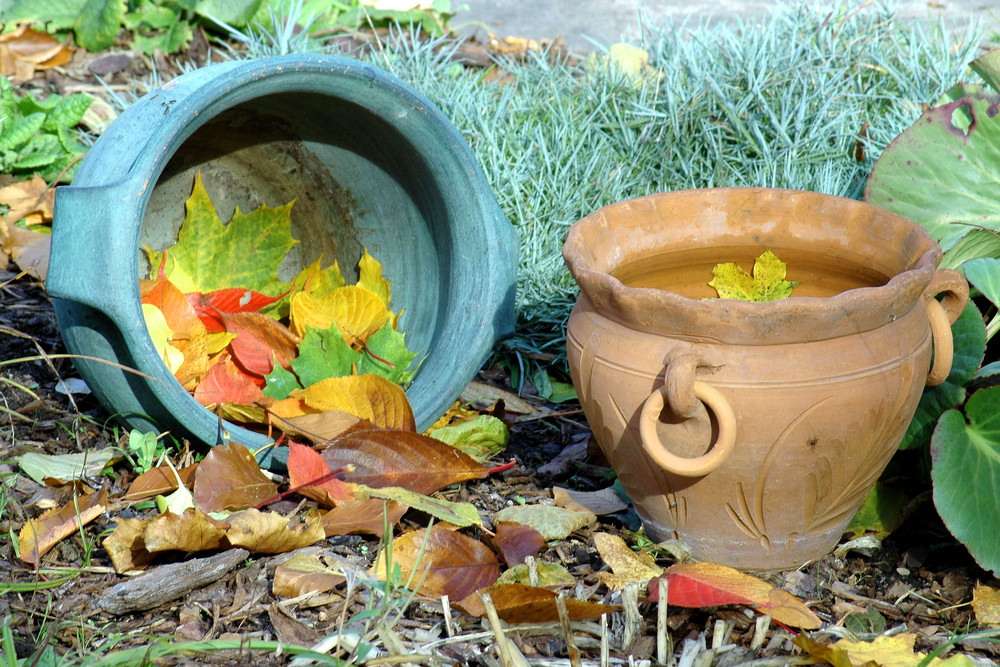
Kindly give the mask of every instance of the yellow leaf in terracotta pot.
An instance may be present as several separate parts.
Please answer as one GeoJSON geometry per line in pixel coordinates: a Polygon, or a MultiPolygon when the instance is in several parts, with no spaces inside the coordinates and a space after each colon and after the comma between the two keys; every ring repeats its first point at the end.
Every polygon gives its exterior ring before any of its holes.
{"type": "Polygon", "coordinates": [[[370,422],[379,428],[415,431],[415,421],[411,407],[402,388],[389,380],[373,374],[366,374],[358,376],[347,376],[322,380],[304,389],[292,391],[292,397],[302,399],[308,407],[318,411],[336,410],[354,415],[370,422]]]}
{"type": "Polygon", "coordinates": [[[771,250],[767,250],[755,260],[752,276],[736,263],[717,264],[713,270],[713,280],[707,284],[716,289],[720,298],[760,302],[774,301],[788,297],[798,283],[785,280],[787,266],[771,250]]]}

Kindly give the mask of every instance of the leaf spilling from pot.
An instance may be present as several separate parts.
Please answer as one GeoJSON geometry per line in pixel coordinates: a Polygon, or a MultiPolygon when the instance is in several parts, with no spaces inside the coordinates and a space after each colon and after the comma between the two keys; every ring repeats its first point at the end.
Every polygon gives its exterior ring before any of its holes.
{"type": "Polygon", "coordinates": [[[752,275],[734,262],[717,264],[713,270],[713,280],[707,283],[717,291],[719,298],[761,302],[773,301],[787,298],[799,282],[785,280],[787,266],[769,249],[755,259],[752,275]]]}

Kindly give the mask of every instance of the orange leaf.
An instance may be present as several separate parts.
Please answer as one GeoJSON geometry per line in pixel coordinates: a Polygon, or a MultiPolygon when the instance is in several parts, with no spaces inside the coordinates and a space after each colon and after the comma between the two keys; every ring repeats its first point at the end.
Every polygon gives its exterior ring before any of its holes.
{"type": "Polygon", "coordinates": [[[50,69],[68,63],[72,57],[72,49],[55,40],[50,34],[37,31],[25,25],[10,33],[0,36],[0,74],[18,79],[29,80],[34,76],[36,70],[50,69]]]}
{"type": "Polygon", "coordinates": [[[290,362],[298,355],[297,346],[300,341],[287,328],[271,317],[258,313],[222,313],[221,318],[228,332],[236,334],[229,346],[235,360],[241,367],[252,374],[263,377],[273,370],[275,358],[282,367],[288,369],[290,362]]]}
{"type": "MultiPolygon", "coordinates": [[[[544,588],[528,586],[523,584],[512,583],[508,584],[495,584],[485,589],[481,590],[458,602],[456,606],[472,616],[480,617],[486,612],[479,594],[489,594],[499,617],[506,622],[514,624],[537,623],[551,623],[559,620],[556,600],[558,593],[544,588]]],[[[597,619],[603,614],[615,611],[620,608],[610,605],[567,598],[565,602],[571,621],[577,621],[597,619]]]]}
{"type": "Polygon", "coordinates": [[[372,423],[380,428],[393,429],[415,430],[415,421],[411,407],[402,388],[389,380],[373,374],[358,375],[324,379],[304,389],[292,391],[290,396],[304,400],[307,406],[317,411],[337,410],[355,415],[372,423]]]}
{"type": "MultiPolygon", "coordinates": [[[[495,554],[485,545],[459,532],[447,530],[436,525],[429,529],[422,529],[403,534],[392,541],[392,564],[401,567],[403,581],[407,580],[412,572],[416,571],[412,580],[415,584],[423,580],[416,592],[421,595],[434,598],[447,595],[452,599],[461,600],[478,590],[492,584],[499,576],[500,564],[495,554]]],[[[374,567],[374,573],[380,579],[386,579],[384,552],[380,552],[374,567]]]]}
{"type": "Polygon", "coordinates": [[[154,305],[160,309],[169,327],[174,331],[188,331],[199,320],[194,310],[190,305],[185,295],[172,283],[166,279],[159,279],[155,281],[142,281],[142,303],[154,305]]]}
{"type": "Polygon", "coordinates": [[[760,579],[723,565],[709,562],[674,564],[659,577],[649,581],[650,600],[658,601],[658,580],[663,577],[669,582],[668,601],[672,605],[695,608],[731,604],[738,604],[751,607],[760,612],[771,614],[775,621],[786,625],[807,629],[815,629],[821,626],[821,620],[799,600],[787,592],[777,589],[760,579]]]}
{"type": "Polygon", "coordinates": [[[418,493],[428,494],[450,485],[488,476],[488,469],[463,452],[427,436],[407,431],[362,430],[351,432],[337,439],[321,455],[331,470],[354,466],[353,472],[345,472],[341,477],[342,481],[378,488],[388,486],[404,487],[418,493]]]}
{"type": "MultiPolygon", "coordinates": [[[[177,479],[172,469],[165,465],[153,468],[138,476],[129,487],[128,491],[120,500],[133,502],[144,500],[159,495],[166,495],[178,489],[177,479]]],[[[194,464],[176,471],[182,482],[190,488],[193,483],[193,476],[198,464],[194,464]]]]}
{"type": "Polygon", "coordinates": [[[353,494],[347,484],[337,478],[330,476],[331,470],[323,458],[315,449],[292,441],[289,445],[289,453],[287,465],[290,485],[299,494],[310,498],[327,507],[334,507],[343,502],[353,500],[353,494]]]}
{"type": "Polygon", "coordinates": [[[527,556],[535,556],[546,544],[545,540],[537,530],[529,526],[508,522],[500,522],[495,525],[496,534],[494,538],[494,543],[503,556],[508,567],[523,563],[527,556]]]}
{"type": "Polygon", "coordinates": [[[227,358],[211,367],[194,391],[194,398],[207,407],[228,403],[240,405],[252,405],[263,397],[262,389],[257,385],[256,380],[239,369],[231,359],[227,358]]]}
{"type": "Polygon", "coordinates": [[[206,513],[228,510],[239,510],[254,506],[274,496],[277,491],[277,486],[267,478],[260,469],[254,456],[244,445],[237,443],[215,446],[200,463],[196,473],[193,493],[197,506],[206,513]]]}
{"type": "Polygon", "coordinates": [[[325,534],[328,538],[337,535],[364,534],[371,534],[382,537],[386,525],[392,526],[397,523],[409,508],[395,501],[385,502],[379,499],[372,499],[355,503],[346,503],[329,510],[323,514],[323,525],[325,534]]]}
{"type": "Polygon", "coordinates": [[[142,534],[143,547],[150,553],[175,550],[187,552],[195,552],[221,548],[226,532],[227,524],[216,521],[197,508],[189,508],[179,515],[170,512],[166,512],[146,522],[142,534]]]}
{"type": "Polygon", "coordinates": [[[188,294],[187,298],[190,304],[202,320],[209,332],[220,332],[226,330],[223,315],[234,313],[256,313],[265,307],[282,299],[286,295],[281,295],[272,297],[252,290],[237,287],[217,290],[206,294],[195,292],[188,294]]]}
{"type": "Polygon", "coordinates": [[[167,279],[160,279],[154,282],[142,281],[142,303],[158,307],[171,333],[168,343],[182,353],[183,360],[174,372],[175,377],[189,391],[195,389],[210,369],[208,348],[209,342],[207,331],[181,291],[167,279]]]}
{"type": "Polygon", "coordinates": [[[99,492],[76,498],[60,508],[51,510],[38,518],[27,522],[19,533],[20,557],[25,562],[36,565],[45,553],[67,536],[75,532],[104,512],[107,507],[107,489],[103,486],[99,492]]]}

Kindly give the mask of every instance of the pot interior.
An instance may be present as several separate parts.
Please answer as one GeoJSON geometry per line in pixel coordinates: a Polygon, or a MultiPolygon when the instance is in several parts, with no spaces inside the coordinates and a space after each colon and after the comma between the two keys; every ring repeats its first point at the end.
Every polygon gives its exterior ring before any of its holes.
{"type": "Polygon", "coordinates": [[[893,277],[874,268],[841,256],[789,247],[734,246],[691,247],[680,252],[659,253],[623,263],[612,271],[612,275],[628,287],[665,290],[692,299],[718,298],[717,292],[708,284],[713,278],[713,268],[720,263],[734,262],[751,274],[755,259],[766,250],[770,250],[787,265],[786,280],[800,283],[792,290],[792,296],[826,298],[852,289],[884,286],[893,277]]]}

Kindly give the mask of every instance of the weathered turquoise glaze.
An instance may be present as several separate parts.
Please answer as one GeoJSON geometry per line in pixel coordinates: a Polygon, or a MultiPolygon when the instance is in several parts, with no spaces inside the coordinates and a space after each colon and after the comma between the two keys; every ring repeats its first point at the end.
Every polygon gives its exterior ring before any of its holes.
{"type": "Polygon", "coordinates": [[[461,134],[430,101],[398,78],[356,60],[326,55],[297,55],[218,64],[185,74],[147,95],[117,118],[88,153],[71,186],[57,189],[48,284],[64,340],[81,374],[108,410],[134,428],[166,430],[212,445],[223,441],[225,431],[253,449],[268,443],[267,437],[224,422],[197,403],[170,373],[154,349],[142,316],[139,280],[144,261],[140,247],[168,248],[175,240],[196,173],[200,172],[223,221],[238,207],[243,211],[295,201],[292,211],[293,235],[298,239],[286,277],[322,255],[325,265],[337,259],[349,281],[365,246],[381,263],[392,284],[393,310],[406,309],[400,323],[409,347],[425,355],[408,393],[421,430],[448,408],[500,337],[512,331],[518,241],[461,134]]]}

